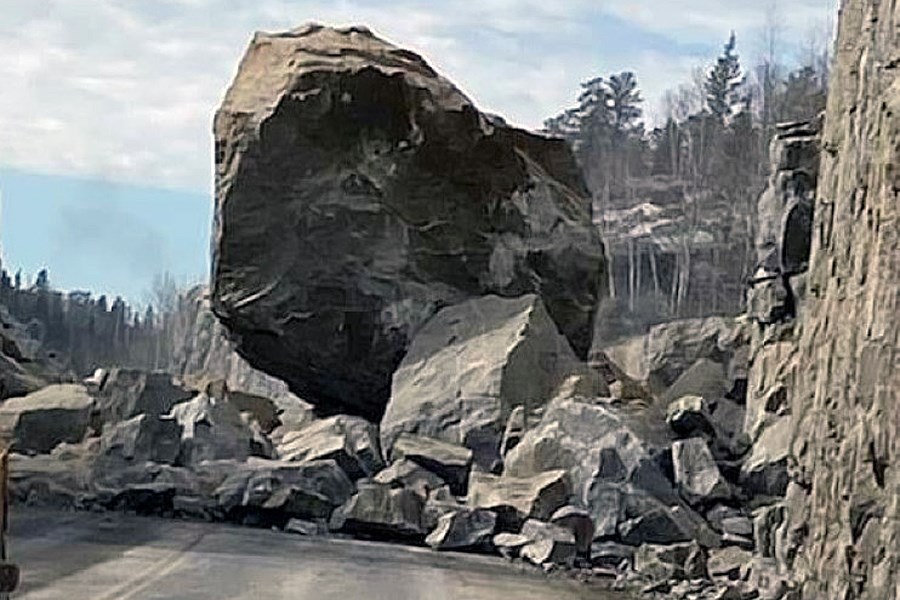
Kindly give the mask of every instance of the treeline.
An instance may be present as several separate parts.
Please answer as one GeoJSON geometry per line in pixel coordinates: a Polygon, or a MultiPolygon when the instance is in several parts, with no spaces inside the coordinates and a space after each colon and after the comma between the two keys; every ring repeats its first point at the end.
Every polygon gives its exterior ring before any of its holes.
{"type": "Polygon", "coordinates": [[[743,310],[744,284],[754,263],[755,207],[769,170],[768,146],[779,122],[812,119],[824,110],[828,81],[828,50],[810,48],[795,67],[787,68],[780,62],[774,47],[752,68],[745,67],[739,55],[736,36],[732,34],[713,63],[696,69],[692,80],[664,94],[662,118],[651,128],[644,121],[644,101],[637,76],[630,71],[584,81],[576,105],[545,122],[545,132],[569,140],[594,198],[595,219],[601,225],[611,253],[610,292],[618,304],[609,308],[617,324],[632,318],[634,329],[670,318],[735,313],[743,310]],[[632,208],[653,205],[654,216],[636,217],[632,208]]]}
{"type": "Polygon", "coordinates": [[[762,173],[768,163],[767,151],[776,123],[811,119],[824,110],[828,83],[828,50],[808,51],[800,66],[788,70],[773,56],[766,57],[752,70],[745,69],[737,52],[737,37],[733,33],[715,63],[695,73],[694,80],[667,92],[663,101],[665,124],[649,130],[643,121],[644,103],[636,74],[629,72],[594,78],[582,84],[577,106],[545,121],[545,132],[570,140],[594,194],[621,193],[630,178],[654,175],[670,175],[685,179],[705,188],[716,187],[728,195],[762,173]]]}

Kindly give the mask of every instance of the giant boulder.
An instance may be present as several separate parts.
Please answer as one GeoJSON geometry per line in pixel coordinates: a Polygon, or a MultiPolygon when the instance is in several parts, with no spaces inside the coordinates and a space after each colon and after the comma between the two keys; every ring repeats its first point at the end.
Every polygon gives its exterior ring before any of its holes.
{"type": "Polygon", "coordinates": [[[603,291],[605,265],[602,245],[590,220],[583,182],[566,143],[525,132],[479,112],[471,101],[416,54],[384,42],[364,28],[332,29],[313,24],[290,32],[255,35],[215,119],[216,209],[211,299],[214,311],[236,338],[238,351],[254,366],[285,380],[291,389],[326,413],[350,413],[378,420],[390,396],[391,377],[419,328],[442,307],[491,293],[510,297],[539,292],[554,322],[583,357],[590,344],[594,308],[603,291]]]}
{"type": "Polygon", "coordinates": [[[64,442],[73,443],[81,441],[88,431],[94,402],[82,385],[53,385],[24,397],[9,399],[0,406],[0,434],[2,438],[11,440],[13,450],[23,453],[48,453],[57,445],[64,442]]]}

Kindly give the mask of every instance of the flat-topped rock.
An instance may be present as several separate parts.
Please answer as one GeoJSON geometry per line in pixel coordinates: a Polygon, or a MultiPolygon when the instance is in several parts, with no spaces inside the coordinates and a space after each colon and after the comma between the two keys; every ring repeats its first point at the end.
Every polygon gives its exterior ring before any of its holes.
{"type": "Polygon", "coordinates": [[[50,386],[26,396],[7,400],[0,407],[0,431],[5,439],[12,439],[12,449],[21,453],[48,453],[59,444],[64,442],[73,443],[79,442],[88,431],[94,402],[84,386],[67,384],[50,386]]]}
{"type": "Polygon", "coordinates": [[[285,380],[294,392],[317,406],[321,413],[350,413],[378,420],[389,398],[391,378],[417,330],[442,307],[489,293],[511,297],[539,293],[551,318],[582,358],[590,345],[593,314],[605,282],[603,248],[588,215],[588,200],[575,162],[564,141],[549,139],[507,126],[479,112],[470,99],[413,53],[384,42],[364,28],[333,29],[312,25],[284,34],[256,34],[215,117],[216,177],[216,218],[211,299],[215,311],[237,341],[237,351],[256,367],[285,380]]]}

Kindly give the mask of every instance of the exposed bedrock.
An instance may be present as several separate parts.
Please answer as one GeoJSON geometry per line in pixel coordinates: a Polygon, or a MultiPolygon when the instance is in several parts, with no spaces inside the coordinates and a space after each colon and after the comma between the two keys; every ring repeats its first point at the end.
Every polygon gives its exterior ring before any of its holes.
{"type": "Polygon", "coordinates": [[[900,599],[900,469],[900,420],[897,413],[900,384],[900,238],[897,225],[900,218],[900,79],[896,76],[900,57],[900,3],[871,0],[843,0],[835,59],[823,134],[823,152],[811,236],[812,242],[805,296],[799,309],[798,368],[787,386],[793,426],[789,460],[788,529],[798,533],[798,553],[790,568],[804,581],[803,598],[900,599]]]}
{"type": "Polygon", "coordinates": [[[603,248],[590,219],[584,187],[572,156],[562,141],[548,139],[507,126],[501,119],[480,113],[468,98],[413,53],[384,42],[363,28],[337,30],[311,25],[287,33],[255,35],[216,117],[216,214],[212,291],[213,309],[236,339],[238,351],[254,366],[285,380],[295,393],[315,404],[322,413],[351,413],[378,420],[389,398],[391,378],[418,329],[441,308],[489,293],[512,298],[532,293],[541,297],[552,319],[580,356],[585,357],[590,346],[593,314],[605,282],[603,248]]]}

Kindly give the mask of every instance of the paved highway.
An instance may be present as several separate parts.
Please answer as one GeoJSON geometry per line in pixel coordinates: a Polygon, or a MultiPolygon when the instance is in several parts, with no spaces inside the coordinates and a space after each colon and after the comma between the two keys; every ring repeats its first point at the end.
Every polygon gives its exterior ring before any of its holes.
{"type": "Polygon", "coordinates": [[[307,600],[610,600],[622,597],[568,581],[549,581],[538,574],[524,572],[491,557],[460,554],[438,554],[427,549],[358,541],[306,538],[284,533],[222,525],[136,517],[116,514],[64,513],[12,508],[11,558],[23,569],[20,589],[11,597],[22,600],[222,600],[226,599],[307,600]]]}

